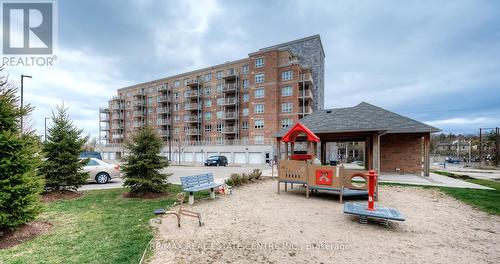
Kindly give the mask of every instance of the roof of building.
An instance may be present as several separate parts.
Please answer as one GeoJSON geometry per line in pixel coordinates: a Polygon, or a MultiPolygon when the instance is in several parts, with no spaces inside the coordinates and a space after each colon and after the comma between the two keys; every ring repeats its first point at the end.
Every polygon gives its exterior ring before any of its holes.
{"type": "Polygon", "coordinates": [[[322,53],[323,53],[323,56],[325,56],[325,54],[321,39],[320,35],[319,34],[315,34],[317,35],[314,35],[298,39],[282,43],[267,47],[259,49],[259,51],[263,51],[268,50],[277,49],[281,48],[286,47],[293,44],[306,41],[317,38],[319,41],[322,53]]]}
{"type": "MultiPolygon", "coordinates": [[[[300,120],[300,122],[310,129],[313,133],[335,133],[358,132],[374,132],[376,131],[388,133],[429,133],[438,132],[441,130],[434,127],[395,113],[362,101],[361,103],[353,107],[331,109],[316,111],[300,120]]],[[[275,135],[279,138],[288,131],[288,128],[284,128],[275,135]]]]}

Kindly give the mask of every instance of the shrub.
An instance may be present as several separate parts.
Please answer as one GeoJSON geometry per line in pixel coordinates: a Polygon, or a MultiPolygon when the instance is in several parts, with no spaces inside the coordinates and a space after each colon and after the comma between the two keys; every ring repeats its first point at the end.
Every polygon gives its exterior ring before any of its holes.
{"type": "Polygon", "coordinates": [[[88,174],[82,170],[83,166],[89,161],[80,159],[80,155],[84,145],[88,138],[82,136],[83,131],[74,126],[67,113],[67,109],[62,106],[57,106],[57,115],[53,113],[52,120],[54,125],[48,130],[47,139],[43,145],[43,149],[45,160],[41,168],[41,174],[45,177],[46,185],[46,190],[52,190],[71,189],[75,190],[87,182],[88,174]]]}
{"type": "Polygon", "coordinates": [[[245,173],[241,173],[241,183],[244,184],[248,182],[249,180],[249,178],[247,174],[245,173]]]}
{"type": "Polygon", "coordinates": [[[230,179],[233,184],[233,186],[236,186],[241,185],[242,181],[241,175],[237,173],[233,173],[230,175],[230,179]]]}
{"type": "Polygon", "coordinates": [[[132,136],[131,141],[126,144],[129,155],[123,159],[125,163],[122,167],[122,171],[124,172],[124,185],[130,188],[131,194],[140,196],[149,193],[160,193],[165,192],[168,185],[167,180],[171,174],[162,173],[159,171],[169,166],[168,160],[159,154],[163,145],[162,139],[158,137],[155,130],[149,127],[145,127],[132,136]]]}
{"type": "Polygon", "coordinates": [[[260,180],[262,175],[262,171],[259,169],[254,169],[252,173],[253,174],[253,178],[257,179],[255,180],[260,180]]]}
{"type": "Polygon", "coordinates": [[[20,109],[17,105],[19,100],[16,96],[17,89],[6,82],[5,78],[0,78],[0,192],[0,230],[10,230],[35,219],[41,210],[40,194],[43,190],[43,179],[37,174],[36,169],[41,163],[40,154],[40,146],[38,137],[31,132],[21,133],[19,125],[19,121],[23,116],[27,116],[33,109],[29,105],[20,109]]]}

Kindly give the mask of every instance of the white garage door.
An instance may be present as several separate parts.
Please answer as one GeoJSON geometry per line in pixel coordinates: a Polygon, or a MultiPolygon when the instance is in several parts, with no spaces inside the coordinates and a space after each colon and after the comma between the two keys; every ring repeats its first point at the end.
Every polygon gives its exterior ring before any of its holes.
{"type": "Polygon", "coordinates": [[[263,157],[262,153],[256,153],[250,152],[249,155],[249,163],[252,164],[263,164],[263,157]]]}
{"type": "Polygon", "coordinates": [[[187,162],[192,162],[193,160],[193,153],[187,152],[185,153],[184,154],[184,161],[187,162]]]}
{"type": "Polygon", "coordinates": [[[195,154],[195,158],[196,162],[201,162],[199,163],[203,162],[203,153],[201,152],[196,152],[195,154]]]}
{"type": "Polygon", "coordinates": [[[247,163],[246,162],[246,154],[243,152],[235,152],[234,155],[234,163],[241,164],[247,163]]]}
{"type": "Polygon", "coordinates": [[[229,164],[230,164],[234,161],[232,161],[232,157],[230,156],[232,156],[230,152],[221,152],[220,155],[225,156],[226,156],[227,159],[229,164]]]}
{"type": "Polygon", "coordinates": [[[109,159],[112,160],[116,160],[116,153],[115,152],[111,152],[109,156],[109,159]]]}

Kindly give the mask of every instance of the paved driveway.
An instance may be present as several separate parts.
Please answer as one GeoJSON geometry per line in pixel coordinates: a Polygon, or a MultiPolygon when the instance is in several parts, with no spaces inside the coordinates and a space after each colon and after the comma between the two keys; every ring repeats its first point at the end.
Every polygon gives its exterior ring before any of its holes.
{"type": "MultiPolygon", "coordinates": [[[[180,177],[185,176],[194,175],[203,173],[212,172],[213,173],[215,182],[219,182],[221,183],[230,176],[231,173],[247,173],[253,171],[253,169],[258,168],[262,170],[269,168],[267,165],[245,165],[247,166],[235,167],[213,167],[191,166],[171,166],[166,169],[165,172],[174,174],[169,177],[168,181],[175,184],[180,184],[180,177]]],[[[83,186],[79,189],[80,191],[87,190],[107,189],[118,188],[122,187],[123,182],[122,179],[113,179],[112,181],[106,184],[89,183],[83,186]]]]}

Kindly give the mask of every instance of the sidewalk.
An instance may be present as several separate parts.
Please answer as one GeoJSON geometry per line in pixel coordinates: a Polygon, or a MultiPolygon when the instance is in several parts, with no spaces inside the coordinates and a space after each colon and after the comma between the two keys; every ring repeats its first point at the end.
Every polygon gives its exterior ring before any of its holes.
{"type": "MultiPolygon", "coordinates": [[[[465,188],[494,190],[491,188],[487,187],[462,180],[440,175],[433,173],[431,173],[429,177],[425,177],[411,174],[406,174],[402,175],[398,174],[382,174],[378,177],[380,182],[389,183],[394,183],[414,185],[437,186],[442,187],[465,188]]],[[[263,170],[263,176],[271,177],[271,169],[263,170]]],[[[274,177],[277,177],[277,170],[275,167],[274,173],[274,177]]]]}

